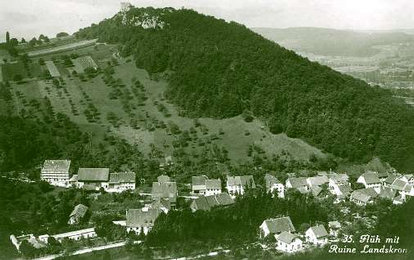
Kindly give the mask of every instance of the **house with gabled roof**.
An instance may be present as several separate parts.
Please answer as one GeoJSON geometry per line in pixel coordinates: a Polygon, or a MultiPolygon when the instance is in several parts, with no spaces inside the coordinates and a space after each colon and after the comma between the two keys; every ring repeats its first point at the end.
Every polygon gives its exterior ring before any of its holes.
{"type": "Polygon", "coordinates": [[[213,195],[207,196],[201,196],[193,201],[190,206],[191,210],[194,212],[200,210],[208,211],[212,209],[213,207],[224,206],[228,206],[234,204],[234,201],[232,197],[226,193],[222,193],[220,194],[213,195]]]}
{"type": "Polygon", "coordinates": [[[69,178],[70,180],[69,172],[71,161],[69,160],[45,160],[42,168],[40,176],[41,180],[45,181],[54,186],[64,187],[68,187],[69,185],[69,178]]]}
{"type": "Polygon", "coordinates": [[[109,179],[106,190],[108,192],[115,192],[119,193],[128,190],[135,190],[136,184],[136,174],[133,172],[119,172],[117,173],[110,173],[109,175],[109,179]]]}
{"type": "Polygon", "coordinates": [[[349,176],[346,174],[331,174],[330,176],[329,174],[328,188],[329,190],[332,194],[342,198],[346,198],[349,194],[351,190],[351,185],[349,182],[349,176]]]}
{"type": "Polygon", "coordinates": [[[326,184],[330,181],[329,180],[327,175],[319,175],[321,176],[317,176],[309,177],[306,179],[307,183],[310,188],[317,186],[323,186],[321,185],[326,184]]]}
{"type": "Polygon", "coordinates": [[[205,183],[208,178],[208,177],[204,175],[199,175],[201,176],[192,176],[192,181],[191,185],[192,193],[195,194],[204,194],[206,189],[206,187],[205,183]]]}
{"type": "Polygon", "coordinates": [[[162,200],[158,200],[151,202],[153,203],[148,204],[147,203],[143,209],[156,209],[160,210],[166,214],[170,211],[172,207],[171,208],[171,203],[169,200],[165,199],[160,199],[162,200]]]}
{"type": "Polygon", "coordinates": [[[243,176],[227,176],[226,188],[230,196],[234,197],[237,195],[243,195],[246,189],[251,188],[256,188],[255,184],[254,179],[252,175],[245,175],[243,176]]]}
{"type": "Polygon", "coordinates": [[[391,174],[384,180],[383,185],[385,187],[390,187],[393,183],[398,177],[397,175],[391,174]]]}
{"type": "Polygon", "coordinates": [[[216,195],[221,193],[222,191],[221,186],[222,184],[221,179],[207,179],[205,183],[206,188],[205,195],[206,196],[216,195]]]}
{"type": "Polygon", "coordinates": [[[328,221],[329,235],[334,237],[338,237],[339,233],[339,231],[340,231],[342,227],[339,221],[330,221],[329,223],[328,221]]]}
{"type": "Polygon", "coordinates": [[[393,201],[397,193],[396,191],[391,189],[392,188],[387,187],[383,187],[380,192],[378,196],[380,198],[387,199],[393,201]]]}
{"type": "Polygon", "coordinates": [[[412,174],[406,174],[402,176],[401,179],[402,179],[408,183],[409,184],[413,186],[414,184],[414,175],[412,174]]]}
{"type": "Polygon", "coordinates": [[[78,224],[82,218],[84,218],[87,212],[88,208],[88,207],[82,204],[79,204],[75,206],[73,211],[70,213],[68,223],[70,225],[78,224]]]}
{"type": "Polygon", "coordinates": [[[319,225],[311,227],[305,232],[305,237],[307,242],[318,246],[322,246],[328,243],[328,233],[323,225],[319,225]]]}
{"type": "Polygon", "coordinates": [[[374,188],[374,189],[378,194],[380,191],[382,183],[377,174],[378,173],[372,172],[367,172],[363,174],[357,179],[357,183],[360,183],[364,185],[366,189],[367,188],[374,188]]]}
{"type": "Polygon", "coordinates": [[[286,189],[295,189],[302,193],[306,193],[310,191],[307,181],[305,177],[291,177],[286,180],[286,186],[285,184],[286,189]]]}
{"type": "Polygon", "coordinates": [[[267,237],[269,235],[274,235],[278,236],[281,233],[285,231],[290,233],[294,233],[296,231],[291,220],[289,216],[284,216],[286,217],[273,218],[267,219],[263,221],[259,228],[260,230],[260,237],[263,238],[267,237]]]}
{"type": "Polygon", "coordinates": [[[362,189],[356,190],[351,193],[350,200],[351,201],[360,206],[364,206],[368,204],[368,203],[372,203],[374,198],[376,198],[378,195],[374,188],[364,188],[366,189],[362,189]]]}
{"type": "Polygon", "coordinates": [[[265,174],[264,179],[265,180],[266,192],[273,194],[278,194],[276,195],[280,198],[284,198],[285,196],[285,186],[274,176],[270,174],[265,174]]]}
{"type": "Polygon", "coordinates": [[[384,182],[387,178],[389,175],[389,173],[385,171],[380,171],[376,172],[373,173],[376,173],[381,182],[384,182]]]}
{"type": "Polygon", "coordinates": [[[146,235],[147,235],[154,225],[154,223],[157,218],[161,213],[162,211],[158,209],[155,209],[151,208],[147,209],[143,208],[144,209],[128,209],[126,213],[126,228],[127,232],[133,232],[138,235],[142,233],[146,235]]]}
{"type": "Polygon", "coordinates": [[[77,181],[77,187],[89,190],[98,190],[101,188],[107,189],[108,185],[109,177],[109,168],[79,168],[78,170],[77,181]]]}
{"type": "Polygon", "coordinates": [[[152,192],[151,190],[152,199],[155,200],[165,199],[170,201],[172,205],[175,205],[177,199],[178,193],[177,186],[176,182],[171,181],[169,177],[165,175],[162,175],[157,178],[158,181],[152,183],[152,192]]]}
{"type": "Polygon", "coordinates": [[[285,231],[276,237],[275,235],[276,241],[276,249],[283,252],[287,253],[291,253],[301,251],[303,248],[303,244],[302,240],[296,235],[285,231]]]}
{"type": "Polygon", "coordinates": [[[399,205],[403,204],[406,200],[406,198],[404,198],[400,195],[396,196],[393,200],[393,204],[395,205],[399,205]]]}
{"type": "Polygon", "coordinates": [[[221,192],[221,180],[219,179],[208,179],[208,177],[204,175],[200,175],[202,176],[192,176],[192,186],[191,184],[192,190],[192,194],[198,195],[197,194],[208,196],[218,194],[222,193],[221,192]]]}

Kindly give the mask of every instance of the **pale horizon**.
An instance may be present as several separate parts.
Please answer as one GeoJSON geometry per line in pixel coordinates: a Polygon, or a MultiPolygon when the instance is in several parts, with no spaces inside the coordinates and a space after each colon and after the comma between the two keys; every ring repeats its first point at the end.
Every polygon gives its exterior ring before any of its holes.
{"type": "MultiPolygon", "coordinates": [[[[251,28],[259,27],[270,28],[313,27],[336,29],[341,30],[378,31],[407,30],[414,29],[414,1],[406,0],[397,0],[393,1],[383,0],[297,0],[248,0],[227,2],[220,0],[206,0],[202,1],[190,0],[141,0],[128,1],[136,7],[167,7],[192,9],[201,13],[230,21],[235,21],[251,28]]],[[[15,1],[0,2],[0,41],[4,41],[6,31],[10,32],[11,36],[20,39],[24,37],[27,41],[42,34],[53,37],[59,32],[63,31],[72,34],[81,28],[89,26],[93,23],[97,23],[106,18],[110,18],[119,11],[121,1],[105,0],[44,0],[40,1],[30,0],[15,0],[15,1]]]]}

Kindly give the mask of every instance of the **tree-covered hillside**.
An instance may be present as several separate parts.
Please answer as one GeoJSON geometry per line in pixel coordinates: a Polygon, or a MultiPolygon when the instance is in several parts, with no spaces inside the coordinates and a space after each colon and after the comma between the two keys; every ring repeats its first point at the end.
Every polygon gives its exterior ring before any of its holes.
{"type": "Polygon", "coordinates": [[[101,41],[122,44],[121,54],[126,55],[134,54],[137,66],[154,73],[168,71],[169,81],[168,98],[181,108],[183,114],[196,117],[205,116],[222,118],[235,116],[247,110],[252,111],[255,116],[265,120],[273,133],[286,132],[288,136],[301,138],[318,147],[352,161],[365,161],[376,155],[400,170],[414,170],[414,111],[400,100],[392,98],[389,91],[374,87],[370,87],[364,82],[336,72],[329,68],[312,62],[289,51],[251,31],[242,25],[233,22],[229,23],[190,10],[156,9],[149,8],[143,9],[134,8],[125,13],[121,13],[96,25],[80,30],[76,36],[84,38],[97,38],[101,41]]]}

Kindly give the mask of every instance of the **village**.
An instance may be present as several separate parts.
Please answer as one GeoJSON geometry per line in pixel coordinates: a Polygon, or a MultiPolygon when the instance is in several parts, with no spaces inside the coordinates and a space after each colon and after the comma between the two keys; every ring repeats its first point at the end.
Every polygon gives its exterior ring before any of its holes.
{"type": "MultiPolygon", "coordinates": [[[[171,211],[182,210],[176,206],[178,197],[185,198],[192,212],[201,211],[209,211],[217,207],[228,207],[236,203],[239,197],[244,196],[248,190],[254,190],[258,188],[252,175],[235,176],[227,175],[222,178],[211,179],[204,175],[191,177],[191,183],[185,183],[191,192],[181,192],[177,183],[165,174],[158,176],[156,181],[152,182],[150,193],[143,193],[137,184],[137,175],[133,172],[111,172],[109,168],[79,168],[76,174],[70,174],[71,160],[46,160],[40,172],[41,182],[46,182],[53,186],[65,189],[80,189],[99,196],[103,193],[132,193],[137,192],[146,197],[144,208],[125,208],[125,218],[112,220],[113,224],[123,228],[129,233],[141,238],[149,233],[156,223],[157,218],[162,214],[167,214],[171,211]]],[[[395,172],[383,173],[369,171],[362,173],[352,184],[348,175],[321,171],[310,177],[296,177],[291,173],[284,183],[280,181],[271,173],[265,174],[263,182],[265,191],[283,200],[288,192],[297,192],[311,196],[319,200],[333,196],[333,203],[339,205],[349,201],[358,207],[364,207],[373,203],[378,199],[385,199],[391,201],[395,205],[400,205],[414,195],[414,176],[399,174],[395,172]],[[356,186],[361,188],[352,190],[356,186]]],[[[283,253],[293,253],[318,247],[322,247],[341,240],[343,227],[352,224],[347,221],[343,222],[333,219],[326,223],[315,223],[303,232],[298,232],[289,215],[279,215],[268,219],[264,219],[261,225],[257,227],[258,241],[264,241],[272,238],[274,249],[283,253]]],[[[83,241],[96,238],[98,235],[92,222],[87,228],[57,234],[44,234],[36,236],[32,234],[11,235],[10,240],[19,252],[22,241],[26,241],[36,248],[48,247],[51,240],[61,243],[68,240],[83,241]]],[[[67,226],[77,225],[85,216],[90,209],[82,204],[77,204],[67,218],[67,226]]],[[[164,170],[173,165],[173,159],[169,155],[159,167],[164,170]]],[[[343,207],[344,214],[350,214],[349,209],[343,207]]],[[[355,220],[362,217],[357,214],[352,214],[355,220]]]]}

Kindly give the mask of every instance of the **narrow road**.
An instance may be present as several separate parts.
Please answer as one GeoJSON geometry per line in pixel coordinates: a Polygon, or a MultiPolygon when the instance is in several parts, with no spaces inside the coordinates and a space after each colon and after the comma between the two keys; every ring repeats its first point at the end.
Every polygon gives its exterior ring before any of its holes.
{"type": "MultiPolygon", "coordinates": [[[[69,254],[69,256],[75,255],[79,255],[89,253],[96,251],[98,251],[115,248],[120,247],[122,247],[126,245],[126,241],[123,241],[119,242],[97,247],[80,249],[69,254]]],[[[52,260],[64,255],[63,253],[60,254],[50,255],[39,258],[34,259],[36,260],[52,260]]],[[[142,241],[134,241],[134,244],[138,244],[142,243],[142,241]]]]}

